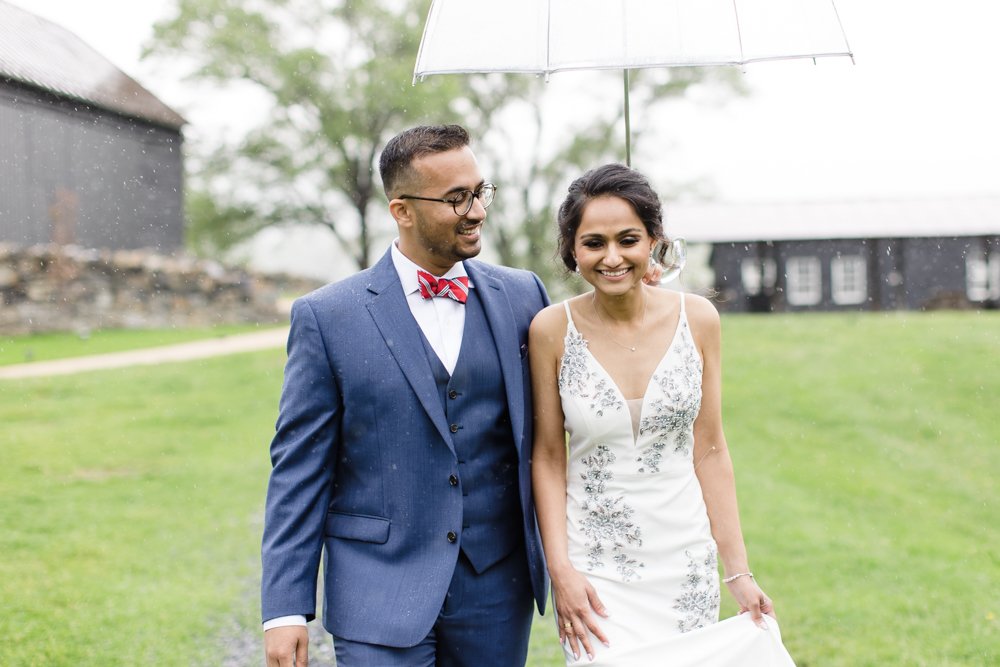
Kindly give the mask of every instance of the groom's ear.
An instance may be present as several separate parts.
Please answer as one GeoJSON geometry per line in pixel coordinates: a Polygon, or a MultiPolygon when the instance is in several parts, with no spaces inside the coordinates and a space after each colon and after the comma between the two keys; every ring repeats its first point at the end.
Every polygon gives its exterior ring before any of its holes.
{"type": "Polygon", "coordinates": [[[397,198],[389,201],[389,211],[399,227],[404,228],[412,227],[413,223],[412,208],[408,205],[406,200],[397,198]]]}

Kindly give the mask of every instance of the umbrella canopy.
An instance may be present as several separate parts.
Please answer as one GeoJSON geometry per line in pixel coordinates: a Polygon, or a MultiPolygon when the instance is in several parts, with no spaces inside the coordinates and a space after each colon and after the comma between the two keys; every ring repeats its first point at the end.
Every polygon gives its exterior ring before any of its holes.
{"type": "Polygon", "coordinates": [[[561,71],[595,69],[622,69],[625,79],[626,160],[631,162],[628,92],[628,70],[642,68],[723,65],[737,65],[770,60],[843,56],[853,57],[832,0],[507,0],[502,4],[492,0],[432,0],[414,70],[414,81],[433,74],[458,73],[521,72],[543,75],[561,71]]]}
{"type": "Polygon", "coordinates": [[[502,4],[493,0],[433,0],[416,62],[414,78],[443,73],[521,72],[547,75],[552,72],[588,69],[626,69],[680,66],[737,65],[769,60],[852,55],[832,0],[508,0],[502,4]]]}

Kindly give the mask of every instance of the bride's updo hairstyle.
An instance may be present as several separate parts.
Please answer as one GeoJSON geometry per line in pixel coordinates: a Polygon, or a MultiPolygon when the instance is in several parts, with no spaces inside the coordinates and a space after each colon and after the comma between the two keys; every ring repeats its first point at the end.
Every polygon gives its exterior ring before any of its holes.
{"type": "Polygon", "coordinates": [[[575,271],[577,265],[573,252],[576,236],[585,207],[592,199],[603,196],[613,196],[628,202],[632,207],[652,238],[660,240],[664,236],[662,207],[659,197],[642,173],[620,164],[607,164],[584,173],[571,184],[566,197],[559,209],[557,218],[559,233],[558,252],[568,271],[575,271]]]}

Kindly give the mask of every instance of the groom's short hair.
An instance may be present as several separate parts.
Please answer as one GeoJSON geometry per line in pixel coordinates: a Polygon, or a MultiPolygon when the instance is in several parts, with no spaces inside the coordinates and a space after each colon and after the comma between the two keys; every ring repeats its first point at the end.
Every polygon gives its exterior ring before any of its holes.
{"type": "Polygon", "coordinates": [[[450,151],[469,145],[471,139],[466,129],[458,125],[448,125],[422,126],[413,127],[398,134],[387,143],[380,156],[379,169],[385,193],[390,201],[400,194],[396,189],[412,180],[416,174],[412,168],[413,161],[425,155],[450,151]]]}

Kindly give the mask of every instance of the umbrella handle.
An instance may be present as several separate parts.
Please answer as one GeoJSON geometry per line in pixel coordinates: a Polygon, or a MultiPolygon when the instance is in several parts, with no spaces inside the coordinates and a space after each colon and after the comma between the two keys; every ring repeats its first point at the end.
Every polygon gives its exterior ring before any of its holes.
{"type": "Polygon", "coordinates": [[[625,130],[626,162],[627,166],[631,168],[631,142],[630,119],[629,90],[629,69],[623,69],[624,99],[624,110],[625,130]]]}

